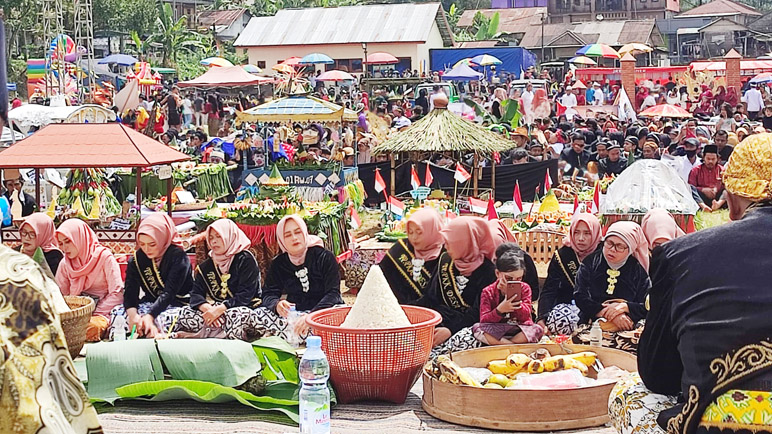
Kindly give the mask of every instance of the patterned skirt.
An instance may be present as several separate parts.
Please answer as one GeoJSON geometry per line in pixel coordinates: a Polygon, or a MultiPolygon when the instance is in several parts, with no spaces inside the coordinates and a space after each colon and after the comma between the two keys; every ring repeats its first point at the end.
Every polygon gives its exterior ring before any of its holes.
{"type": "MultiPolygon", "coordinates": [[[[174,318],[178,316],[182,307],[169,307],[157,316],[154,322],[160,333],[170,333],[171,324],[174,322],[174,318]]],[[[121,304],[113,308],[110,314],[110,322],[108,335],[108,339],[112,341],[115,331],[114,322],[118,316],[122,316],[124,320],[126,335],[128,337],[131,331],[129,329],[128,320],[124,306],[121,304]]],[[[137,310],[139,315],[145,315],[149,313],[153,303],[147,302],[139,303],[137,310]]]]}
{"type": "Polygon", "coordinates": [[[571,336],[577,330],[580,320],[579,316],[580,312],[579,308],[571,304],[557,304],[549,313],[545,321],[548,328],[553,334],[571,336]]]}
{"type": "MultiPolygon", "coordinates": [[[[606,348],[610,348],[622,350],[632,354],[637,355],[637,349],[639,340],[645,324],[645,320],[641,320],[636,325],[635,329],[628,331],[611,332],[603,331],[603,337],[602,346],[606,348]]],[[[591,325],[587,324],[583,324],[579,326],[572,339],[573,343],[578,344],[590,345],[591,340],[590,335],[591,325]]]]}
{"type": "Polygon", "coordinates": [[[609,398],[609,415],[612,427],[620,434],[665,434],[664,430],[656,423],[660,412],[671,408],[677,404],[677,397],[657,394],[648,390],[636,372],[618,382],[612,391],[609,398]]]}
{"type": "Polygon", "coordinates": [[[538,343],[544,333],[541,326],[533,324],[525,324],[521,325],[508,323],[477,323],[472,327],[472,331],[475,337],[483,343],[488,344],[485,334],[487,334],[498,340],[505,338],[510,339],[522,332],[530,343],[538,343]]]}
{"type": "Polygon", "coordinates": [[[186,306],[180,310],[179,318],[174,328],[174,333],[171,337],[185,337],[204,338],[213,337],[244,340],[250,342],[260,338],[265,335],[265,329],[259,320],[255,311],[244,306],[229,308],[222,314],[222,326],[206,325],[203,315],[199,310],[186,306]]]}

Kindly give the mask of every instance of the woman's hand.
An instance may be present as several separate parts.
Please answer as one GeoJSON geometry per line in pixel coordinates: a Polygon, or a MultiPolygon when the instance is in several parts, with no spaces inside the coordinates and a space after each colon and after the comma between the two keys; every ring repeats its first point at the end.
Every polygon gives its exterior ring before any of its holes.
{"type": "Polygon", "coordinates": [[[499,304],[496,309],[500,314],[506,313],[510,313],[521,308],[521,300],[515,300],[516,296],[506,299],[499,304]]]}
{"type": "Polygon", "coordinates": [[[632,321],[627,314],[622,314],[610,321],[621,331],[627,331],[632,330],[634,325],[632,321]]]}
{"type": "Polygon", "coordinates": [[[310,327],[306,322],[306,318],[307,314],[302,314],[304,315],[300,315],[295,323],[294,328],[295,333],[299,336],[303,336],[307,335],[310,327]]]}
{"type": "Polygon", "coordinates": [[[276,306],[276,311],[278,315],[284,318],[287,318],[289,314],[292,303],[291,303],[286,300],[280,300],[276,306]]]}
{"type": "Polygon", "coordinates": [[[152,315],[146,314],[141,317],[137,326],[137,329],[140,336],[153,337],[158,332],[157,328],[154,323],[154,319],[152,315]]]}
{"type": "Polygon", "coordinates": [[[227,310],[226,306],[222,304],[218,304],[209,308],[203,315],[205,323],[210,326],[213,325],[218,327],[222,326],[222,320],[221,315],[227,310]]]}
{"type": "Polygon", "coordinates": [[[128,322],[128,332],[130,333],[132,329],[135,324],[141,331],[141,324],[140,326],[141,318],[138,313],[136,308],[130,308],[126,310],[126,314],[128,322]]]}

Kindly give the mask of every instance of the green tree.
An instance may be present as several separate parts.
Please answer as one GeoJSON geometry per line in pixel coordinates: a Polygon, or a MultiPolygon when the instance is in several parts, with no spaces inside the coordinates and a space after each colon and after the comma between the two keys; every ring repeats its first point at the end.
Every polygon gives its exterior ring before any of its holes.
{"type": "Polygon", "coordinates": [[[175,65],[178,57],[181,52],[192,52],[197,49],[205,48],[201,41],[201,36],[187,28],[187,17],[184,15],[175,21],[171,5],[167,3],[163,4],[159,3],[159,9],[158,16],[156,20],[156,30],[148,38],[145,42],[152,45],[157,44],[161,53],[163,67],[171,67],[175,65]]]}
{"type": "Polygon", "coordinates": [[[93,0],[93,14],[94,30],[99,31],[109,30],[129,33],[135,31],[141,35],[145,35],[151,31],[156,20],[159,15],[155,0],[93,0]]]}

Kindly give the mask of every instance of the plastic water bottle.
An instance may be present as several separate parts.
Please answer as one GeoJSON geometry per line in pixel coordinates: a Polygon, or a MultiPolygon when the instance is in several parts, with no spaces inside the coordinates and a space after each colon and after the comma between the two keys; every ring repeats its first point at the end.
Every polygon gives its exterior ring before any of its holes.
{"type": "Polygon", "coordinates": [[[602,347],[602,331],[599,320],[596,320],[593,324],[590,331],[590,345],[594,347],[602,347]]]}
{"type": "Polygon", "coordinates": [[[126,329],[127,325],[125,317],[122,315],[117,315],[113,323],[113,341],[126,341],[126,329]]]}
{"type": "Polygon", "coordinates": [[[302,342],[302,340],[295,331],[295,326],[300,319],[300,315],[297,311],[295,305],[291,305],[287,319],[287,331],[286,329],[287,340],[289,344],[296,348],[299,347],[302,342]]]}
{"type": "Polygon", "coordinates": [[[304,434],[327,434],[331,433],[330,422],[330,393],[327,385],[327,381],[330,375],[330,369],[328,361],[321,347],[321,337],[311,336],[306,341],[307,348],[301,360],[299,367],[299,374],[302,385],[299,395],[300,425],[300,432],[304,434]]]}

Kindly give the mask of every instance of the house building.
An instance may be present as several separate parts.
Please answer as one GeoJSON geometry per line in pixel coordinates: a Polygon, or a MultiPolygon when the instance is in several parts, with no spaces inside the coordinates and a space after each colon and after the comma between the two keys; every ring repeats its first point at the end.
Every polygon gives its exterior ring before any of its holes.
{"type": "Polygon", "coordinates": [[[186,16],[188,20],[188,28],[197,28],[197,22],[198,13],[204,9],[209,8],[214,4],[214,0],[162,0],[162,2],[171,5],[175,21],[176,20],[183,16],[186,16]]]}
{"type": "Polygon", "coordinates": [[[209,31],[214,27],[217,40],[235,40],[242,32],[246,27],[252,17],[248,10],[243,7],[238,9],[212,10],[202,12],[198,14],[197,23],[198,30],[209,31]]]}
{"type": "MultiPolygon", "coordinates": [[[[439,3],[401,4],[382,4],[328,8],[282,9],[273,17],[253,17],[234,43],[235,47],[246,51],[250,63],[262,68],[269,68],[292,56],[300,57],[312,53],[323,53],[335,60],[335,65],[327,65],[326,69],[342,69],[353,73],[362,72],[365,53],[386,52],[398,58],[401,62],[394,67],[399,70],[409,69],[427,72],[429,65],[429,49],[453,46],[453,36],[444,11],[439,3]]],[[[323,70],[326,65],[318,65],[316,69],[323,70]]]]}
{"type": "Polygon", "coordinates": [[[680,5],[678,0],[548,0],[547,6],[548,10],[548,16],[550,23],[567,23],[618,20],[638,20],[661,19],[667,18],[680,11],[680,5]]]}

